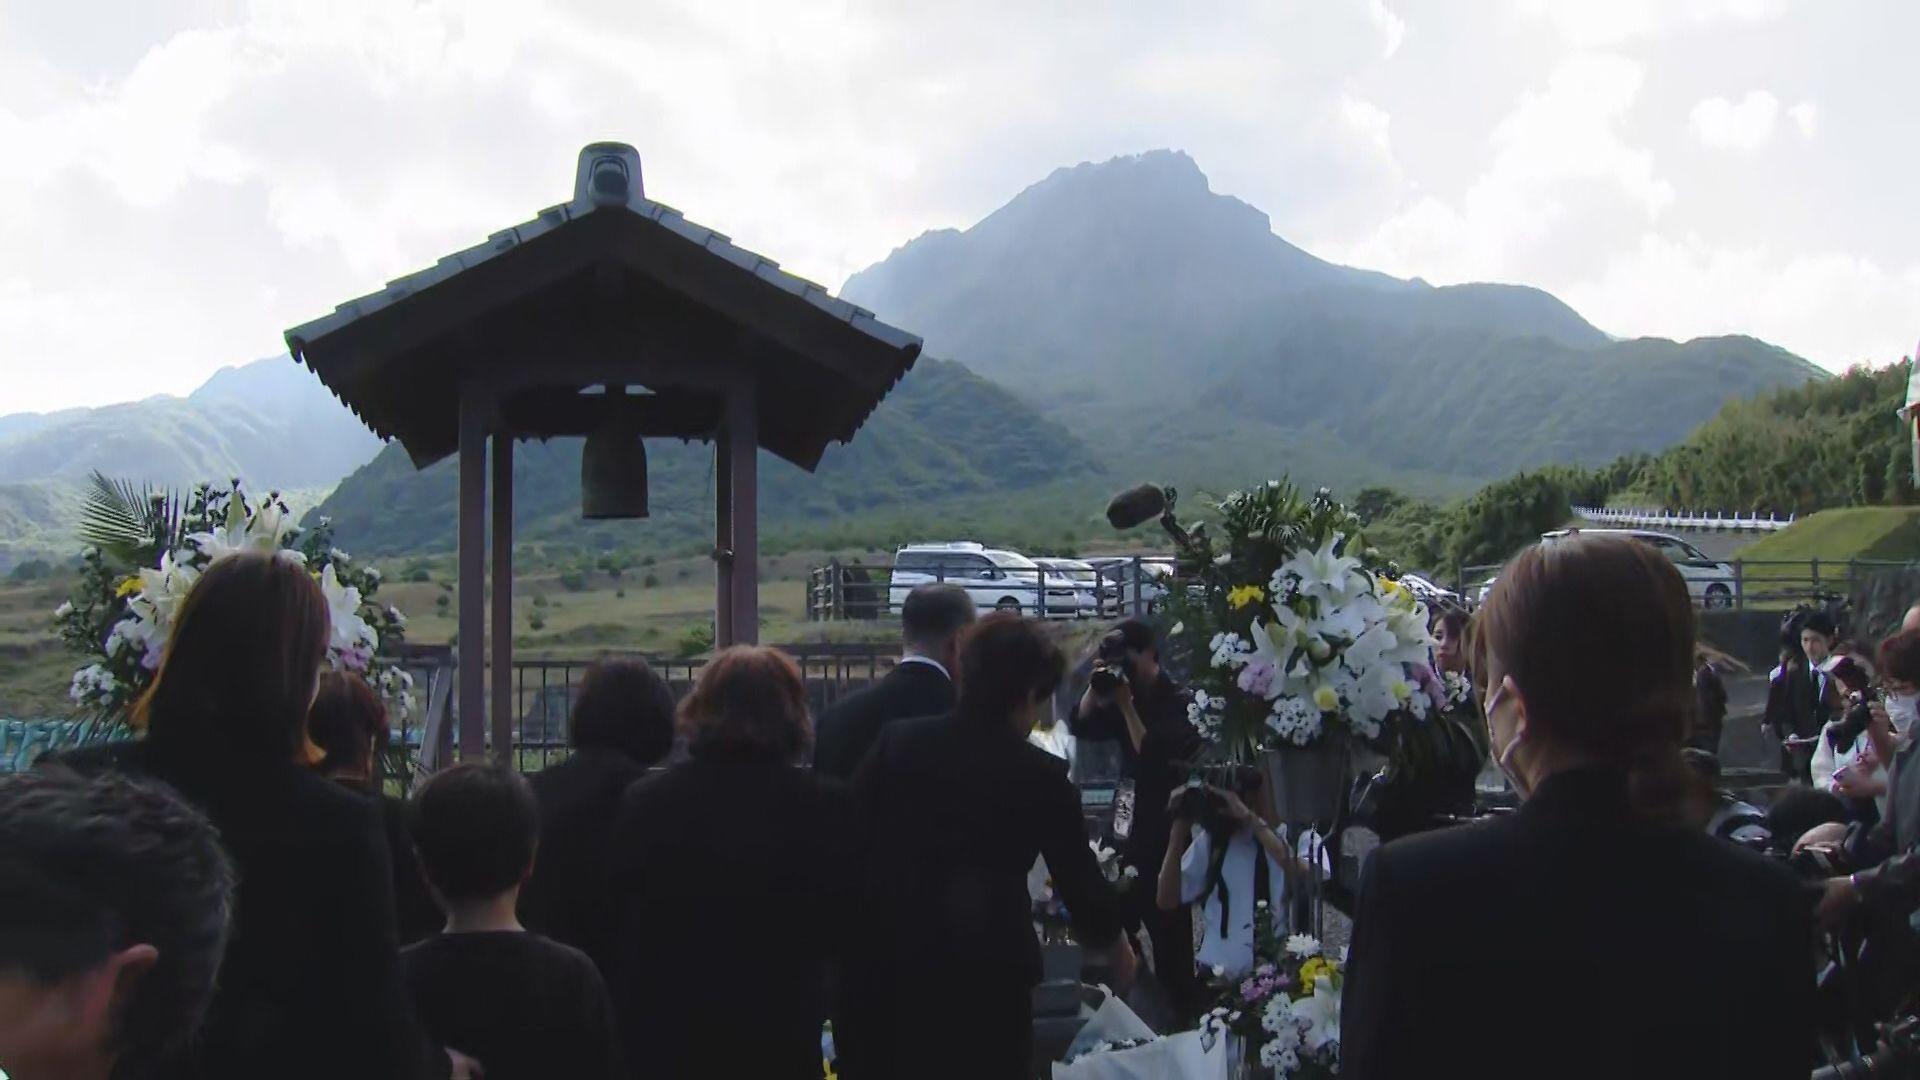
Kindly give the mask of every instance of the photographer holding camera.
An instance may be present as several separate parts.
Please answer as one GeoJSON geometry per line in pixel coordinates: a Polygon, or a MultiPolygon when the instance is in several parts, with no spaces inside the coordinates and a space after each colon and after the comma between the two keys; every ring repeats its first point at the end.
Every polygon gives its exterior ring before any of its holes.
{"type": "MultiPolygon", "coordinates": [[[[1122,781],[1115,799],[1114,835],[1126,861],[1145,879],[1158,874],[1168,845],[1171,825],[1167,802],[1185,778],[1184,764],[1198,753],[1201,740],[1186,716],[1187,699],[1162,668],[1154,630],[1142,620],[1122,621],[1102,639],[1089,686],[1068,722],[1075,739],[1117,741],[1122,761],[1122,781]]],[[[1153,951],[1154,970],[1180,1009],[1193,1006],[1197,987],[1192,978],[1192,922],[1189,910],[1159,911],[1147,889],[1128,894],[1129,914],[1146,927],[1153,951]]]]}
{"type": "Polygon", "coordinates": [[[1195,960],[1201,970],[1219,970],[1221,979],[1242,979],[1255,964],[1256,920],[1264,911],[1284,933],[1290,893],[1286,885],[1306,871],[1273,824],[1274,812],[1260,772],[1246,767],[1226,767],[1204,781],[1194,781],[1176,790],[1167,807],[1172,820],[1171,840],[1159,872],[1156,901],[1164,912],[1200,903],[1206,920],[1195,960]]]}

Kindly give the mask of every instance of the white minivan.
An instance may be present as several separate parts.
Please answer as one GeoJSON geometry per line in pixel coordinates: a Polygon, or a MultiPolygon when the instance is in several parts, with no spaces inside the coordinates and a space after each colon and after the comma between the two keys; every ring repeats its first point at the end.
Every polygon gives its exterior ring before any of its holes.
{"type": "Polygon", "coordinates": [[[1710,558],[1696,547],[1679,537],[1654,531],[1630,529],[1566,529],[1542,534],[1541,544],[1548,545],[1572,535],[1622,535],[1652,546],[1674,564],[1685,581],[1694,602],[1711,609],[1732,607],[1734,602],[1735,572],[1731,564],[1710,558]]]}
{"type": "MultiPolygon", "coordinates": [[[[969,542],[950,543],[908,545],[897,550],[890,580],[890,608],[897,614],[913,587],[943,581],[967,589],[981,614],[1004,610],[1037,615],[1042,609],[1042,569],[1024,555],[969,542]]],[[[1065,610],[1072,600],[1064,598],[1056,602],[1065,610]]]]}

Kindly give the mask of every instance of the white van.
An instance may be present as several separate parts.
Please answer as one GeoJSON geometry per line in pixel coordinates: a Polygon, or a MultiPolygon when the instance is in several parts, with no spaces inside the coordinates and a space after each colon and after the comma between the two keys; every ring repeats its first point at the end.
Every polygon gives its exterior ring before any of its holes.
{"type": "MultiPolygon", "coordinates": [[[[890,609],[897,614],[911,589],[922,584],[941,582],[957,585],[968,590],[979,612],[1010,611],[1033,615],[1042,611],[1041,591],[1043,571],[1031,560],[1014,552],[987,548],[978,543],[960,542],[910,545],[897,550],[890,580],[890,609]]],[[[1070,594],[1056,602],[1065,612],[1071,603],[1070,594]]]]}

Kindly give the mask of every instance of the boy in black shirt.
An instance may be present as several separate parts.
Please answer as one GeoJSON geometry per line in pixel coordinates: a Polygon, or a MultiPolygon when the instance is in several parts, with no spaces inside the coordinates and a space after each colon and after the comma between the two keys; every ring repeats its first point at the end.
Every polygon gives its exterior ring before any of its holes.
{"type": "Polygon", "coordinates": [[[488,1080],[564,1077],[595,1080],[625,1076],[604,982],[584,953],[524,930],[516,918],[517,896],[533,865],[539,817],[528,784],[511,771],[469,763],[435,774],[413,797],[413,836],[422,869],[448,921],[444,932],[403,950],[402,967],[420,1018],[434,1039],[478,1059],[488,1080]]]}

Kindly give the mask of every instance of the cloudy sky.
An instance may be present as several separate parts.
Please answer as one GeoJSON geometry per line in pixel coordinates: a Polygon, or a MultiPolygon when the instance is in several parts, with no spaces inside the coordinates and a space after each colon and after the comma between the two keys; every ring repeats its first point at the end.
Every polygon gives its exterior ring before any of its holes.
{"type": "Polygon", "coordinates": [[[1243,3],[1056,3],[1026,0],[723,3],[718,0],[517,0],[469,3],[0,0],[0,414],[186,392],[218,367],[278,352],[280,331],[569,196],[577,147],[607,137],[640,147],[648,193],[830,287],[927,228],[970,224],[1057,166],[1166,146],[1191,152],[1215,187],[1268,211],[1279,234],[1325,257],[1441,283],[1492,279],[1545,286],[1615,335],[1754,333],[1832,368],[1897,360],[1920,338],[1920,67],[1920,5],[1903,0],[1278,0],[1243,3]]]}

